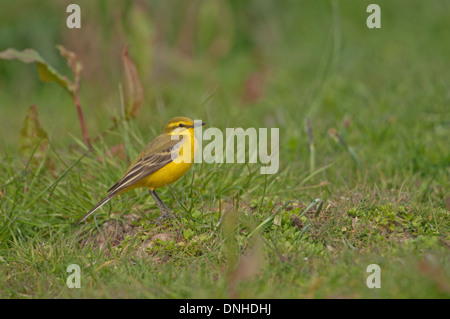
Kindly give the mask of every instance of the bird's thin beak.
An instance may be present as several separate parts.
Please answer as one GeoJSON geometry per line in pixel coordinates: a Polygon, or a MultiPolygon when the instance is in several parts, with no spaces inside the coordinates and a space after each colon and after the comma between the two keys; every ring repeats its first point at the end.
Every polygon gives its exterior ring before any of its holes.
{"type": "Polygon", "coordinates": [[[207,124],[203,122],[200,124],[199,122],[198,124],[193,126],[193,127],[197,127],[204,126],[207,124]]]}

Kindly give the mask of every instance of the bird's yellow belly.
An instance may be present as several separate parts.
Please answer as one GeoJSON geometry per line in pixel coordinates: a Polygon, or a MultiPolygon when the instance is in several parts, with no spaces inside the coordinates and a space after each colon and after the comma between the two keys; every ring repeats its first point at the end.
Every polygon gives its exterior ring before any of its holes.
{"type": "Polygon", "coordinates": [[[145,178],[137,183],[136,187],[147,187],[152,190],[158,188],[165,186],[172,183],[176,181],[186,174],[192,165],[192,163],[186,163],[182,162],[178,163],[172,162],[145,178]]]}
{"type": "MultiPolygon", "coordinates": [[[[127,188],[124,191],[130,190],[135,188],[146,187],[152,190],[158,188],[168,185],[176,181],[186,174],[191,167],[193,163],[194,159],[194,155],[197,149],[197,142],[192,135],[191,143],[185,142],[183,146],[191,149],[187,156],[191,155],[190,156],[190,162],[189,158],[185,161],[182,160],[178,162],[171,162],[158,170],[152,174],[146,177],[127,188]]],[[[183,156],[183,147],[180,151],[180,156],[183,156]]]]}

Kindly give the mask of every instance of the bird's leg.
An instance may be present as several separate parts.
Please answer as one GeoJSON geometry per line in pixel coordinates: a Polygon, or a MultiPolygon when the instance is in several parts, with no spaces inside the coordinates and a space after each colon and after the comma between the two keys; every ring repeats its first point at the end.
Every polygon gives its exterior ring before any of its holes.
{"type": "Polygon", "coordinates": [[[176,215],[167,207],[167,206],[158,195],[154,190],[149,190],[149,191],[159,208],[161,212],[161,217],[159,218],[170,218],[176,215]]]}
{"type": "Polygon", "coordinates": [[[156,192],[154,192],[156,196],[159,200],[162,205],[165,209],[166,212],[174,216],[176,215],[172,212],[172,211],[164,202],[159,196],[156,192]]]}

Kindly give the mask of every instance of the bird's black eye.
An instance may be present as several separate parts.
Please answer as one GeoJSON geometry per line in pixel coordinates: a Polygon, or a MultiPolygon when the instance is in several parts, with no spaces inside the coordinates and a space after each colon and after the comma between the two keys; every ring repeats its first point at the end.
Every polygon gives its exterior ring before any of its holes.
{"type": "Polygon", "coordinates": [[[177,126],[182,127],[184,126],[183,123],[181,123],[177,126]]]}

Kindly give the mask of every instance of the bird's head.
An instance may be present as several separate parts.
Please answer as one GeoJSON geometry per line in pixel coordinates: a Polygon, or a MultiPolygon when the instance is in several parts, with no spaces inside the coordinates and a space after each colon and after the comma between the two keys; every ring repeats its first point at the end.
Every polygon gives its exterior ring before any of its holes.
{"type": "Polygon", "coordinates": [[[164,134],[176,135],[193,134],[193,130],[195,126],[196,127],[202,126],[207,124],[202,122],[199,126],[199,124],[195,125],[194,121],[186,117],[175,117],[168,121],[164,129],[164,134]]]}

